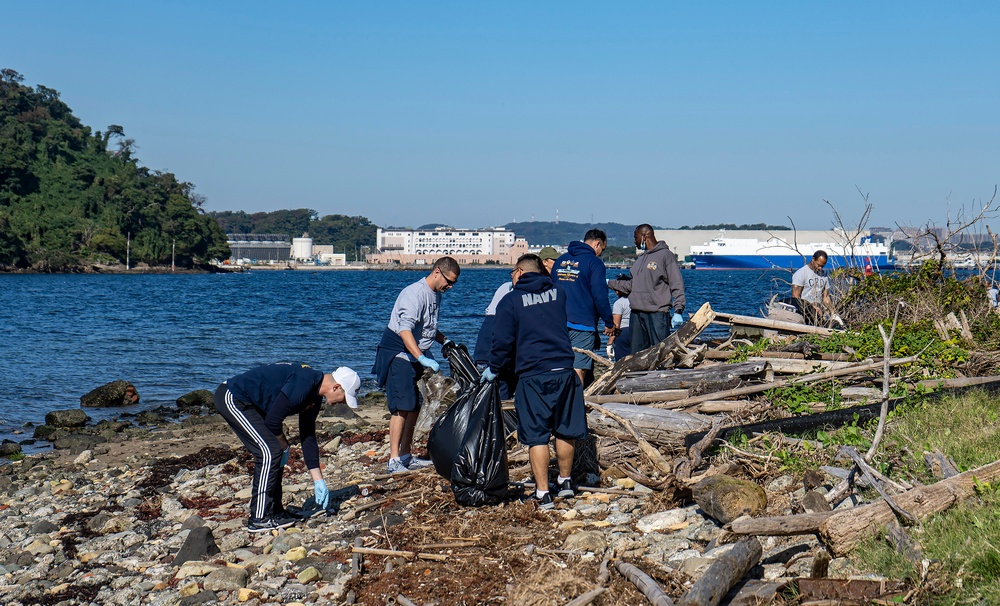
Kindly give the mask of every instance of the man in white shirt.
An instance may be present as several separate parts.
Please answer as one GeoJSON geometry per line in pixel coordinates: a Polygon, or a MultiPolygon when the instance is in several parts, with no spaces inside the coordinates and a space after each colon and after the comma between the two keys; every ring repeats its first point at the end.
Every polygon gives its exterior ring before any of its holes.
{"type": "Polygon", "coordinates": [[[832,316],[836,315],[835,310],[829,292],[829,285],[830,281],[824,269],[828,259],[827,252],[818,249],[813,255],[811,261],[793,274],[792,281],[792,297],[802,312],[808,324],[819,325],[823,323],[824,314],[828,313],[832,316]]]}

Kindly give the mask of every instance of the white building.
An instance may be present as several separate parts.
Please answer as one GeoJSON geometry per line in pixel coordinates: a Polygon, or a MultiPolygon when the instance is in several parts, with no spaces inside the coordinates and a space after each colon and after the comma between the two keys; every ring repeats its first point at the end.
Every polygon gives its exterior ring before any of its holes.
{"type": "Polygon", "coordinates": [[[508,264],[527,251],[527,241],[516,238],[514,233],[504,228],[462,229],[441,227],[429,230],[399,229],[378,229],[376,237],[376,252],[368,256],[368,263],[430,263],[442,256],[451,256],[464,265],[491,262],[508,264]]]}

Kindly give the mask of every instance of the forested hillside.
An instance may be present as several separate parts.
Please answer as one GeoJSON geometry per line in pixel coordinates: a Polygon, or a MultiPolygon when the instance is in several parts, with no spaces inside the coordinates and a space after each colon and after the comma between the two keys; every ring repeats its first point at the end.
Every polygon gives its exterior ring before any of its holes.
{"type": "Polygon", "coordinates": [[[366,218],[361,216],[329,215],[319,218],[315,210],[305,209],[250,213],[242,211],[229,211],[211,212],[207,214],[215,219],[225,233],[281,234],[293,238],[308,232],[315,245],[333,245],[335,252],[345,252],[349,261],[359,257],[363,259],[359,252],[361,247],[375,245],[377,227],[366,218]]]}
{"type": "Polygon", "coordinates": [[[23,84],[23,77],[12,69],[1,69],[0,74],[0,269],[26,269],[38,271],[78,271],[96,264],[124,264],[128,247],[131,264],[169,265],[174,244],[176,265],[184,267],[230,256],[225,237],[217,223],[202,211],[203,198],[194,192],[194,186],[177,178],[174,174],[142,167],[134,155],[135,142],[125,136],[122,126],[111,125],[102,133],[82,124],[56,90],[40,85],[33,88],[23,84]]]}

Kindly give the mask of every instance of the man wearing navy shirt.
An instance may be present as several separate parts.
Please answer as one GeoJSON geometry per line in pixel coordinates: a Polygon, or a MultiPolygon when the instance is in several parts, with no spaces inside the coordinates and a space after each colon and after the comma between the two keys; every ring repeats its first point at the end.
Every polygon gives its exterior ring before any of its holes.
{"type": "MultiPolygon", "coordinates": [[[[609,336],[616,335],[607,288],[606,266],[600,258],[607,245],[606,233],[597,228],[586,231],[583,242],[574,241],[569,244],[568,251],[556,260],[552,276],[556,285],[565,296],[568,333],[573,347],[583,350],[595,350],[600,344],[599,321],[604,321],[603,335],[609,336]]],[[[575,353],[573,367],[583,383],[593,368],[593,359],[582,353],[575,353]]]]}
{"type": "Polygon", "coordinates": [[[328,404],[345,403],[352,408],[357,408],[357,392],[361,382],[357,373],[348,367],[337,368],[333,373],[326,374],[302,364],[279,363],[257,367],[223,382],[216,391],[214,400],[216,408],[253,456],[255,461],[248,527],[250,533],[267,531],[292,525],[297,520],[285,513],[282,503],[282,473],[289,456],[289,443],[283,432],[283,420],[292,415],[298,415],[301,446],[305,463],[314,482],[314,495],[318,507],[327,508],[330,493],[322,475],[316,438],[316,421],[324,398],[328,404]]]}
{"type": "Polygon", "coordinates": [[[497,307],[488,368],[483,373],[484,380],[490,381],[513,360],[519,380],[514,397],[518,418],[518,440],[529,447],[529,460],[536,485],[535,497],[542,509],[551,509],[554,505],[548,488],[549,438],[554,435],[558,467],[557,497],[567,498],[575,495],[570,480],[576,440],[587,436],[587,430],[582,385],[573,369],[574,355],[567,327],[567,305],[563,290],[555,288],[538,255],[528,254],[520,257],[512,274],[513,290],[500,301],[497,307]]]}

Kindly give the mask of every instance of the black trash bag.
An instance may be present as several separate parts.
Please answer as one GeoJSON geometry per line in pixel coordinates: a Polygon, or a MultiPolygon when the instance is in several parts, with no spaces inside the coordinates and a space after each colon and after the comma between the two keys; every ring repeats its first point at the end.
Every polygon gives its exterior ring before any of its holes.
{"type": "Polygon", "coordinates": [[[457,502],[464,506],[479,506],[497,503],[507,495],[509,477],[505,441],[506,434],[498,388],[493,381],[474,385],[463,393],[459,398],[431,428],[427,446],[429,454],[437,472],[450,482],[457,502]]]}
{"type": "Polygon", "coordinates": [[[443,354],[449,362],[451,377],[457,381],[463,391],[477,383],[480,378],[480,374],[472,357],[469,353],[466,345],[451,342],[442,348],[443,354]]]}

